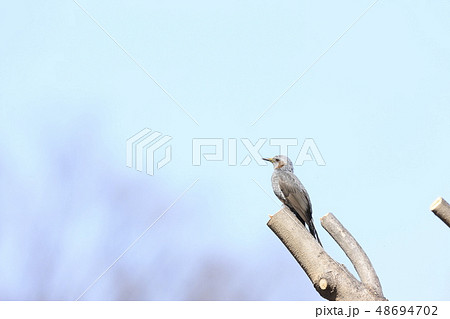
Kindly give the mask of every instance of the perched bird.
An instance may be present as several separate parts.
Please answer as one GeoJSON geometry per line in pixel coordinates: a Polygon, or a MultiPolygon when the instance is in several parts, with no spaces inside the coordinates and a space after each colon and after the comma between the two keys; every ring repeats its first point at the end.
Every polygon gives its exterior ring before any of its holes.
{"type": "Polygon", "coordinates": [[[285,205],[291,210],[302,223],[303,225],[307,224],[310,232],[317,241],[322,245],[320,241],[316,230],[313,223],[311,202],[308,193],[298,178],[293,172],[294,170],[292,162],[287,156],[282,155],[278,155],[272,158],[264,158],[262,159],[272,163],[274,167],[274,171],[272,175],[272,187],[275,194],[280,200],[285,205]]]}

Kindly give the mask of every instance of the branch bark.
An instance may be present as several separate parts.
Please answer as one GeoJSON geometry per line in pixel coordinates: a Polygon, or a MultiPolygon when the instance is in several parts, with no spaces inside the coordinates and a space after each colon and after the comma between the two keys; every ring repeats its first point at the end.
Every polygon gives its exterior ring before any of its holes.
{"type": "Polygon", "coordinates": [[[342,247],[346,247],[350,259],[357,269],[358,274],[365,280],[360,282],[348,271],[344,265],[338,263],[332,258],[331,258],[287,207],[284,207],[272,217],[267,224],[270,229],[274,232],[290,252],[303,269],[310,279],[318,293],[324,298],[328,300],[353,301],[359,300],[374,301],[380,301],[387,300],[382,294],[381,287],[375,272],[368,258],[354,239],[337,220],[331,213],[325,216],[325,223],[329,229],[328,231],[335,234],[337,240],[341,241],[342,247]],[[356,259],[360,258],[364,254],[364,260],[358,261],[356,259]],[[350,242],[345,245],[345,241],[350,242]],[[350,236],[353,241],[349,240],[350,236]]]}
{"type": "Polygon", "coordinates": [[[431,204],[430,209],[434,214],[438,217],[449,227],[450,227],[450,205],[441,197],[439,197],[431,204]]]}
{"type": "Polygon", "coordinates": [[[382,296],[383,294],[380,281],[368,257],[360,245],[350,233],[337,219],[333,214],[329,213],[320,219],[323,227],[332,237],[338,244],[353,264],[360,278],[362,283],[379,295],[382,296]]]}

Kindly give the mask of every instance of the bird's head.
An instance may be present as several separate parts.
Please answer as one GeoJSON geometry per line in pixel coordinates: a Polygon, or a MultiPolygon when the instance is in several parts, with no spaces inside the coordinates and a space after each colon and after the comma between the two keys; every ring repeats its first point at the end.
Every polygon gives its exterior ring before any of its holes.
{"type": "Polygon", "coordinates": [[[271,162],[273,165],[275,170],[279,170],[293,172],[293,165],[291,161],[287,156],[283,155],[278,155],[271,158],[263,158],[263,160],[271,162]]]}

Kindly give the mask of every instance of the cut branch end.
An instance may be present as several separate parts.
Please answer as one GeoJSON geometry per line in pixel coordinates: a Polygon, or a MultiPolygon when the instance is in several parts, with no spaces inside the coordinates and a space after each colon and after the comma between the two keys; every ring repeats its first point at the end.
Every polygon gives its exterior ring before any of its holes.
{"type": "Polygon", "coordinates": [[[446,225],[450,227],[450,205],[441,197],[439,197],[431,204],[430,209],[433,213],[443,221],[446,225]]]}
{"type": "Polygon", "coordinates": [[[439,197],[431,204],[430,209],[432,211],[433,211],[442,204],[443,198],[441,197],[439,197]]]}

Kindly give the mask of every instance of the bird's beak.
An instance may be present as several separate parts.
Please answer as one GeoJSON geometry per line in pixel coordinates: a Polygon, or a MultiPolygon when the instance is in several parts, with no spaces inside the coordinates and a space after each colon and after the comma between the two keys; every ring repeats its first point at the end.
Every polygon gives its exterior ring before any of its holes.
{"type": "Polygon", "coordinates": [[[272,163],[273,162],[273,158],[262,158],[263,160],[268,161],[272,163]]]}

